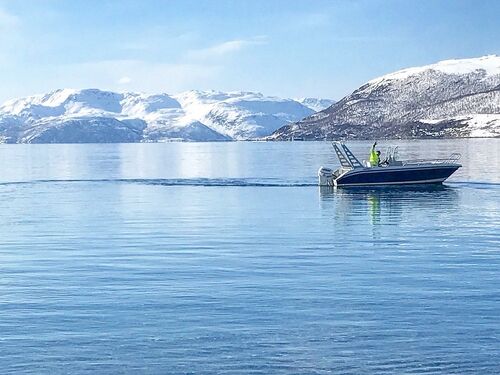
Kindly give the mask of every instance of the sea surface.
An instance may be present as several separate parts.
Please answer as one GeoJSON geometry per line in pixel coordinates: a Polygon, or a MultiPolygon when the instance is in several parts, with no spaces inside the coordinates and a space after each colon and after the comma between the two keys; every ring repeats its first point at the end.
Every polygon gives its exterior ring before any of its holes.
{"type": "MultiPolygon", "coordinates": [[[[254,143],[250,142],[81,145],[0,145],[0,374],[475,374],[500,374],[500,139],[457,140],[398,141],[401,157],[445,157],[454,152],[461,152],[463,166],[443,187],[320,189],[315,185],[318,167],[338,165],[329,142],[254,143]]],[[[371,144],[367,142],[350,142],[353,152],[366,159],[371,144]]]]}

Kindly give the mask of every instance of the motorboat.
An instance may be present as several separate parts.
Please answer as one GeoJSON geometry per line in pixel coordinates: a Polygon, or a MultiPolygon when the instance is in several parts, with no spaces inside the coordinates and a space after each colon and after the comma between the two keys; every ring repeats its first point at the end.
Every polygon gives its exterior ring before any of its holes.
{"type": "Polygon", "coordinates": [[[398,147],[389,147],[385,154],[385,159],[378,164],[373,166],[367,161],[360,162],[344,143],[340,142],[333,142],[333,147],[340,163],[340,168],[334,170],[325,167],[321,167],[318,172],[319,186],[356,186],[389,185],[432,184],[441,184],[457,170],[461,165],[457,163],[462,155],[455,153],[444,159],[432,159],[398,160],[398,147]]]}

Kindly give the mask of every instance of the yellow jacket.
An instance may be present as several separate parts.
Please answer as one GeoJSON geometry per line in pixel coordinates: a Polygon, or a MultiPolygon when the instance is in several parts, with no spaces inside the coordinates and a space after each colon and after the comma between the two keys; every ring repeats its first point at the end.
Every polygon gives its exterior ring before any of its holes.
{"type": "Polygon", "coordinates": [[[373,145],[371,149],[369,161],[371,166],[374,167],[374,166],[378,166],[379,162],[379,158],[377,153],[375,150],[375,145],[373,145]]]}

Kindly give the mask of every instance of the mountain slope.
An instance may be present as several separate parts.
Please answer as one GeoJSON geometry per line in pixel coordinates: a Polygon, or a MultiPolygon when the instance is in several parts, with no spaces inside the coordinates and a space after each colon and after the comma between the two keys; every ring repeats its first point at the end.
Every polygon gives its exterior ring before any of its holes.
{"type": "MultiPolygon", "coordinates": [[[[266,136],[285,124],[299,120],[314,113],[313,109],[297,101],[265,96],[259,93],[243,92],[215,92],[189,91],[176,95],[160,94],[118,93],[93,89],[76,90],[70,89],[60,89],[47,94],[11,100],[0,106],[0,142],[23,143],[142,142],[176,140],[199,141],[214,141],[250,139],[266,136]]],[[[316,108],[323,103],[330,103],[321,99],[310,99],[310,103],[316,108]]]]}
{"type": "Polygon", "coordinates": [[[234,139],[247,139],[265,136],[287,123],[299,120],[315,112],[305,105],[291,99],[282,99],[274,97],[266,97],[259,93],[245,92],[226,93],[216,92],[189,91],[175,96],[185,110],[188,118],[196,119],[218,132],[234,139]]]}
{"type": "Polygon", "coordinates": [[[304,98],[300,98],[294,99],[298,102],[313,110],[314,112],[318,112],[323,110],[329,107],[335,103],[335,101],[330,99],[321,99],[317,98],[303,97],[304,98]]]}
{"type": "Polygon", "coordinates": [[[268,139],[280,140],[296,138],[311,139],[338,139],[343,138],[360,139],[429,137],[470,137],[481,136],[496,137],[500,135],[500,56],[486,56],[480,58],[442,61],[436,64],[403,70],[380,77],[370,81],[328,108],[296,123],[286,125],[271,135],[268,139]]]}

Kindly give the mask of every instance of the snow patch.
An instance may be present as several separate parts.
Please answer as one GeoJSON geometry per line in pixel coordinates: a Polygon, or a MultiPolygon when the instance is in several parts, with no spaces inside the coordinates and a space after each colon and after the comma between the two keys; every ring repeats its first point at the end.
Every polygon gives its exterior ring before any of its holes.
{"type": "Polygon", "coordinates": [[[482,56],[484,57],[465,59],[457,59],[445,60],[434,64],[418,67],[414,67],[401,70],[376,78],[368,82],[370,84],[374,84],[386,80],[400,80],[405,79],[413,75],[416,75],[425,71],[432,70],[439,71],[446,74],[462,75],[483,70],[487,76],[498,75],[500,74],[500,56],[494,55],[482,56]]]}
{"type": "Polygon", "coordinates": [[[500,114],[470,114],[472,115],[459,116],[450,118],[432,119],[427,119],[421,120],[421,122],[431,124],[437,124],[445,122],[458,122],[462,124],[466,124],[469,132],[469,137],[475,138],[500,137],[500,114]]]}
{"type": "Polygon", "coordinates": [[[335,103],[335,101],[330,99],[321,99],[315,98],[306,97],[302,98],[299,98],[295,99],[295,100],[309,108],[314,111],[317,112],[321,111],[329,107],[335,103]]]}

